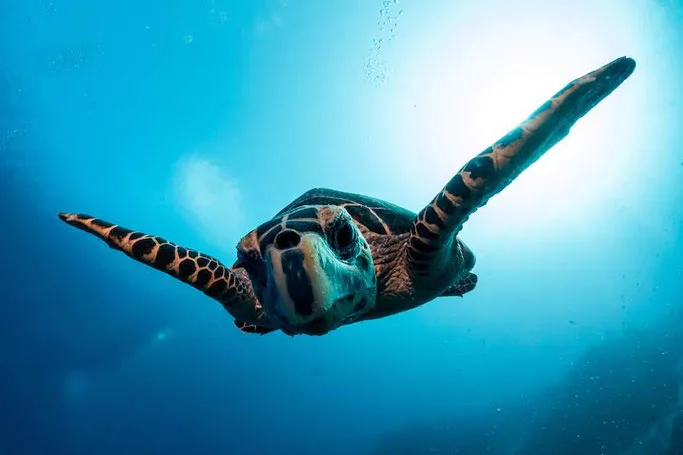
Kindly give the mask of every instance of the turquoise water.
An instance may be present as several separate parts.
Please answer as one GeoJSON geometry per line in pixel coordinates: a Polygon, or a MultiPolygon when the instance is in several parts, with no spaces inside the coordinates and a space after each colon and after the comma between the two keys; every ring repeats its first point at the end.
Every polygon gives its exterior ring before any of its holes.
{"type": "Polygon", "coordinates": [[[681,307],[683,303],[683,151],[683,4],[675,1],[484,1],[470,2],[257,0],[246,2],[222,0],[93,3],[76,0],[10,0],[0,5],[0,235],[2,239],[0,329],[2,364],[0,454],[8,454],[474,454],[683,454],[681,307]],[[634,75],[576,125],[570,135],[467,222],[461,236],[477,255],[478,287],[464,298],[446,297],[399,315],[344,327],[323,337],[241,334],[223,307],[195,290],[106,247],[102,242],[60,222],[57,211],[82,212],[175,241],[232,264],[237,240],[311,187],[322,187],[373,195],[419,212],[467,160],[486,148],[568,82],[624,54],[639,64],[634,75]]]}

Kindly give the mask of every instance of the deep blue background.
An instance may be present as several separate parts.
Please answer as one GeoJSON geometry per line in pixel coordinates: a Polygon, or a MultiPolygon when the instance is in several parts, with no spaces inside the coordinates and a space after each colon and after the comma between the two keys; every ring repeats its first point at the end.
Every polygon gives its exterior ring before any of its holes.
{"type": "Polygon", "coordinates": [[[683,7],[675,1],[487,1],[475,2],[221,0],[85,2],[81,0],[8,0],[0,6],[0,454],[210,454],[485,453],[665,453],[683,433],[675,430],[681,389],[679,307],[683,306],[683,127],[683,7]],[[219,305],[189,287],[136,263],[56,219],[59,211],[84,212],[193,247],[231,264],[237,239],[310,187],[323,186],[378,196],[418,211],[466,159],[484,149],[569,81],[621,55],[633,56],[639,63],[634,76],[576,126],[568,138],[469,221],[462,235],[478,256],[479,288],[464,299],[444,298],[398,316],[343,328],[322,338],[242,335],[219,305]]]}

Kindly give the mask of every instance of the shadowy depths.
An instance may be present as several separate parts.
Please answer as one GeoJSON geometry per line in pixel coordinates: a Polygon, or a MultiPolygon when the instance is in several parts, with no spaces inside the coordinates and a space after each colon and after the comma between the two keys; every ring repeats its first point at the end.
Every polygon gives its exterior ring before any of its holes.
{"type": "MultiPolygon", "coordinates": [[[[116,367],[138,349],[156,330],[161,321],[148,311],[146,316],[132,314],[121,309],[118,301],[105,301],[91,298],[93,287],[104,285],[101,267],[81,249],[71,247],[70,242],[62,238],[61,224],[54,214],[45,209],[44,197],[31,179],[30,169],[21,169],[16,166],[22,157],[35,156],[36,145],[29,131],[28,123],[12,105],[10,84],[6,80],[0,82],[0,235],[2,241],[0,327],[0,403],[3,418],[0,427],[0,452],[9,454],[52,453],[55,446],[59,446],[59,430],[45,437],[44,430],[60,426],[57,409],[68,374],[74,371],[90,373],[116,367]]],[[[130,301],[146,298],[140,294],[127,296],[130,301]]],[[[116,294],[120,299],[127,291],[118,289],[116,294]]]]}
{"type": "Polygon", "coordinates": [[[683,410],[678,410],[673,422],[671,433],[668,442],[668,450],[665,455],[679,455],[683,454],[683,410]]]}
{"type": "Polygon", "coordinates": [[[544,417],[537,422],[526,441],[515,454],[519,455],[533,455],[541,453],[566,454],[620,454],[647,439],[650,430],[658,421],[667,417],[678,405],[678,398],[680,375],[679,367],[681,356],[681,331],[674,323],[639,331],[628,331],[623,335],[603,342],[589,349],[575,362],[573,367],[561,384],[549,391],[547,398],[541,409],[544,417]]]}
{"type": "Polygon", "coordinates": [[[534,415],[533,402],[525,400],[517,403],[509,403],[499,409],[491,409],[484,412],[470,412],[462,411],[452,418],[419,423],[382,436],[368,455],[424,455],[447,454],[480,455],[486,454],[493,455],[509,453],[509,448],[517,444],[529,420],[534,415]]]}
{"type": "Polygon", "coordinates": [[[588,349],[572,365],[562,381],[549,389],[538,400],[501,407],[502,412],[473,413],[467,414],[459,411],[452,420],[418,424],[381,436],[371,455],[425,454],[552,455],[666,455],[683,454],[683,412],[679,398],[681,392],[683,349],[683,310],[658,325],[639,330],[627,330],[588,349]]]}

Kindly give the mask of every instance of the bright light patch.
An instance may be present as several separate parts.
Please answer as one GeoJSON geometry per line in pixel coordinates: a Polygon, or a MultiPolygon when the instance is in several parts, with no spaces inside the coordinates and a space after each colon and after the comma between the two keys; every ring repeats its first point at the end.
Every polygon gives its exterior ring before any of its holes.
{"type": "Polygon", "coordinates": [[[232,250],[232,246],[238,239],[242,231],[245,218],[244,214],[242,193],[237,185],[220,166],[204,158],[197,156],[190,156],[181,160],[177,165],[176,186],[177,196],[181,206],[188,218],[208,239],[232,250]]]}

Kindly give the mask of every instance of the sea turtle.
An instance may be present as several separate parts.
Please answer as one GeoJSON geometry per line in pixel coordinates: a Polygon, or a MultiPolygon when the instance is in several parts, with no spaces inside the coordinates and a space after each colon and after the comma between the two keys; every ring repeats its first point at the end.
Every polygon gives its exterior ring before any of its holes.
{"type": "Polygon", "coordinates": [[[568,133],[572,125],[621,84],[635,69],[635,60],[623,57],[571,82],[536,110],[527,120],[465,164],[435,197],[418,214],[376,198],[320,188],[307,191],[266,222],[244,236],[237,246],[237,261],[230,267],[223,266],[219,260],[155,236],[132,231],[87,215],[59,213],[61,219],[106,241],[109,246],[197,288],[221,303],[234,318],[235,325],[244,332],[264,334],[278,330],[288,334],[322,335],[347,324],[391,315],[417,307],[440,296],[462,296],[476,287],[478,277],[471,271],[476,263],[473,253],[457,236],[469,216],[496,194],[568,133]]]}

